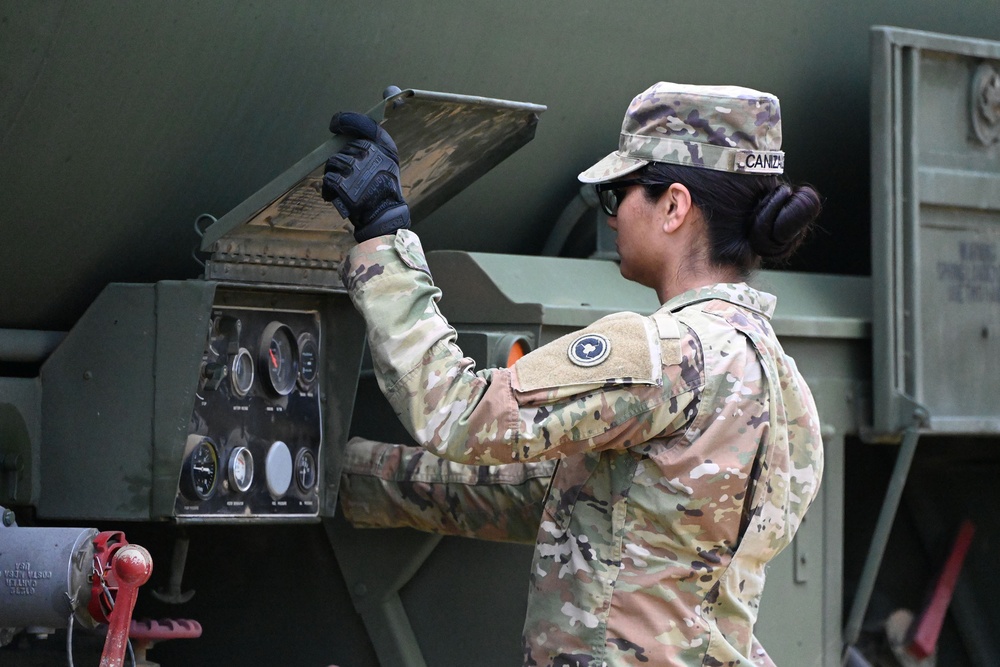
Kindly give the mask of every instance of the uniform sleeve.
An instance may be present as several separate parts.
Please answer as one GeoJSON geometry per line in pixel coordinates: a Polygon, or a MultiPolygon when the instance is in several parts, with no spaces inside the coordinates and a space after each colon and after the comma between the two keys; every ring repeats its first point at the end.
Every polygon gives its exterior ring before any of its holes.
{"type": "MultiPolygon", "coordinates": [[[[552,359],[566,354],[565,341],[556,341],[524,357],[514,368],[525,366],[528,382],[521,382],[515,369],[488,369],[475,372],[473,361],[463,355],[456,343],[457,334],[437,309],[440,291],[433,283],[417,236],[406,229],[394,235],[369,240],[353,248],[341,272],[356,308],[366,320],[369,344],[380,388],[415,441],[442,458],[459,463],[493,465],[555,458],[569,454],[638,444],[654,436],[674,432],[685,424],[695,403],[700,379],[682,355],[666,360],[652,354],[645,338],[632,352],[637,372],[609,365],[583,375],[567,365],[568,375],[557,377],[552,359]],[[537,381],[548,374],[555,378],[553,382],[537,381]]],[[[636,324],[625,325],[618,321],[601,324],[613,344],[616,331],[636,324]]],[[[627,351],[629,343],[620,343],[615,349],[627,351]]],[[[672,352],[682,341],[673,341],[672,352]]]]}
{"type": "Polygon", "coordinates": [[[420,448],[353,438],[347,445],[339,499],[346,518],[357,528],[409,527],[428,532],[504,542],[534,543],[541,518],[544,500],[556,462],[552,461],[494,466],[468,466],[444,460],[420,448]]]}

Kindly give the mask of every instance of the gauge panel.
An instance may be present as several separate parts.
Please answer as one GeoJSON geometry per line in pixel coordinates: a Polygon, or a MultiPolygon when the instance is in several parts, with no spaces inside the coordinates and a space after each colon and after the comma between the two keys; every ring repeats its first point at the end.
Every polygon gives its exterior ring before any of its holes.
{"type": "Polygon", "coordinates": [[[177,521],[285,520],[317,517],[319,512],[318,471],[322,437],[320,398],[320,320],[317,312],[216,306],[212,312],[178,485],[174,508],[177,521]]]}

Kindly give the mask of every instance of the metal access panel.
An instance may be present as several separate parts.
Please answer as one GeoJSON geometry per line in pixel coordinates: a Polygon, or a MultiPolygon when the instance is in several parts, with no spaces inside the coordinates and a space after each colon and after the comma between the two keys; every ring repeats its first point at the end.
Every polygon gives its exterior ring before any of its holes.
{"type": "MultiPolygon", "coordinates": [[[[200,249],[213,254],[206,266],[206,277],[228,282],[261,283],[343,289],[337,269],[354,243],[353,226],[320,196],[326,160],[344,146],[351,137],[335,135],[206,229],[200,249]]],[[[539,115],[546,109],[542,105],[438,92],[407,89],[394,93],[367,112],[390,133],[399,149],[401,187],[415,225],[534,137],[539,115]]]]}
{"type": "Polygon", "coordinates": [[[874,306],[874,426],[881,433],[896,432],[914,423],[915,413],[929,433],[1000,433],[1000,378],[994,366],[1000,355],[1000,43],[883,27],[872,31],[872,235],[874,306]]]}
{"type": "Polygon", "coordinates": [[[210,281],[195,280],[137,284],[112,283],[102,293],[41,368],[42,445],[38,513],[42,517],[87,520],[133,520],[170,519],[180,522],[248,523],[316,521],[335,512],[343,445],[346,440],[363,351],[364,325],[346,295],[340,293],[249,289],[210,281]]]}

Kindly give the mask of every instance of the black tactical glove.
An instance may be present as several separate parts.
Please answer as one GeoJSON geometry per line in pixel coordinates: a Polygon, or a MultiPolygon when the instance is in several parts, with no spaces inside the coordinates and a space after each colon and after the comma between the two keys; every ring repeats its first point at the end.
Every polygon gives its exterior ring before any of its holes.
{"type": "Polygon", "coordinates": [[[370,118],[359,113],[345,112],[334,115],[330,125],[331,133],[356,136],[344,148],[327,161],[321,196],[336,207],[342,216],[354,223],[354,237],[359,242],[410,227],[409,210],[401,191],[397,148],[390,135],[370,118]]]}

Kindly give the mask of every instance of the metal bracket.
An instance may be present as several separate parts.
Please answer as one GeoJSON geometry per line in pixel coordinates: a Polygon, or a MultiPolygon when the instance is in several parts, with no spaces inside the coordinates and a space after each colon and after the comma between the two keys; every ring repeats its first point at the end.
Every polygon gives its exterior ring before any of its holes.
{"type": "Polygon", "coordinates": [[[0,502],[16,505],[29,502],[31,487],[31,438],[25,418],[18,406],[6,403],[0,403],[0,502]]]}
{"type": "Polygon", "coordinates": [[[188,602],[195,594],[194,590],[183,591],[181,585],[186,563],[189,545],[189,538],[185,535],[181,535],[175,538],[171,562],[169,584],[166,590],[159,589],[151,591],[156,599],[169,604],[182,604],[188,602]]]}
{"type": "Polygon", "coordinates": [[[852,654],[850,650],[859,638],[862,625],[875,584],[877,577],[913,459],[919,438],[920,428],[926,424],[928,417],[926,410],[916,409],[913,416],[913,423],[903,434],[902,442],[879,515],[859,584],[843,634],[842,664],[847,665],[852,654]]]}
{"type": "Polygon", "coordinates": [[[382,667],[426,667],[426,663],[398,593],[421,567],[443,536],[406,529],[355,529],[338,513],[335,518],[323,520],[327,535],[355,606],[362,619],[382,667]],[[386,541],[393,541],[392,549],[386,549],[386,541]],[[380,554],[380,558],[371,557],[376,552],[380,554]]]}

